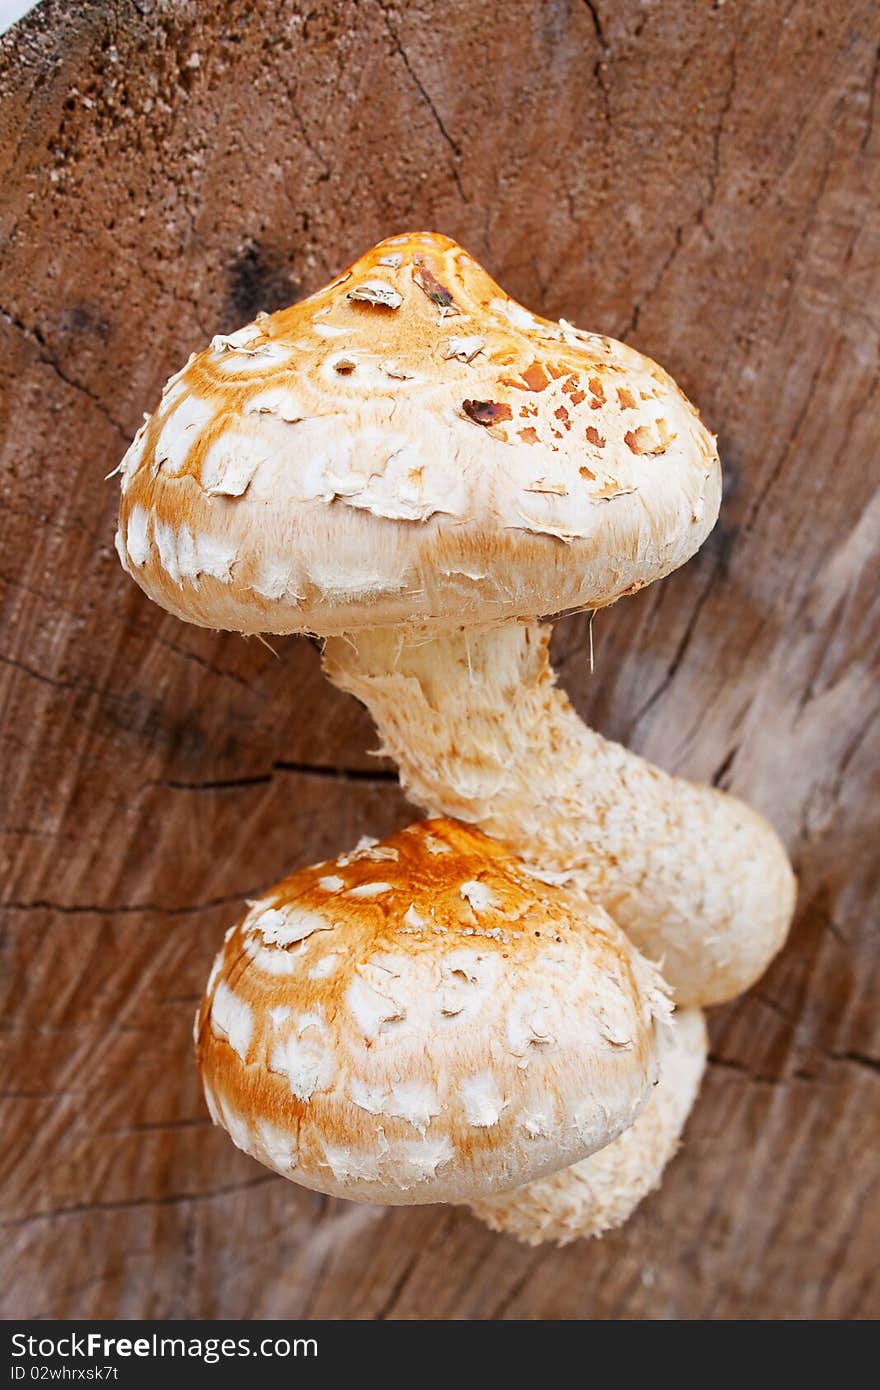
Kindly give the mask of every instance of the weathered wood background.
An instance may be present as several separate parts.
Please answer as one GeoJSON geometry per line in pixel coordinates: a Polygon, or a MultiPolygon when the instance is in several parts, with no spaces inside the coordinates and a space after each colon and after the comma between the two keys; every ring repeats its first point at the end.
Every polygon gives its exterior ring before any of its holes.
{"type": "Polygon", "coordinates": [[[72,5],[47,0],[1,42],[0,165],[2,196],[2,796],[3,1308],[7,1316],[492,1318],[876,1316],[878,1096],[876,903],[878,830],[876,633],[880,297],[878,10],[871,2],[421,0],[418,4],[120,0],[72,5]],[[737,790],[774,818],[801,875],[800,910],[788,948],[751,995],[712,1016],[712,1064],[681,1155],[636,1221],[601,1243],[528,1251],[453,1208],[384,1211],[320,1199],[264,1172],[209,1126],[191,1057],[191,1018],[217,942],[241,903],[294,867],[406,822],[411,813],[390,772],[368,756],[374,738],[363,710],[327,686],[306,640],[279,641],[277,658],[257,642],[189,629],[152,607],[120,570],[112,547],[117,485],[103,482],[167,375],[210,336],[308,292],[376,239],[415,226],[454,235],[527,305],[630,340],[667,364],[719,433],[728,487],[721,522],[703,552],[682,572],[596,619],[597,671],[588,673],[585,619],[562,623],[556,650],[563,679],[585,716],[669,768],[737,790]]]}

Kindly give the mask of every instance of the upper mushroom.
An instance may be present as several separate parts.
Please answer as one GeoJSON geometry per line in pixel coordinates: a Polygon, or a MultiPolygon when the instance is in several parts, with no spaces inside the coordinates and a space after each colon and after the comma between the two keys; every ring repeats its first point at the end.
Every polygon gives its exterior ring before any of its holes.
{"type": "Polygon", "coordinates": [[[720,498],[720,470],[712,436],[665,370],[628,346],[533,315],[504,293],[466,251],[445,236],[420,232],[383,241],[312,297],[214,341],[173,378],[123,460],[119,553],[124,566],[153,599],[190,622],[242,631],[338,633],[401,623],[443,628],[601,606],[670,572],[695,552],[715,522],[720,498]]]}

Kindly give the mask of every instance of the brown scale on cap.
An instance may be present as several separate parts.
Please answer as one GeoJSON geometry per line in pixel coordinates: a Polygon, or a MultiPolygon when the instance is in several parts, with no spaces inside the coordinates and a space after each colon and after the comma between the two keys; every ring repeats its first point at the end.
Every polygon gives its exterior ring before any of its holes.
{"type": "Polygon", "coordinates": [[[518,859],[479,832],[451,820],[419,822],[381,843],[365,842],[352,854],[297,872],[266,895],[226,937],[196,1023],[199,1063],[211,1112],[241,1148],[305,1186],[356,1199],[400,1203],[460,1200],[509,1188],[595,1151],[633,1122],[655,1079],[655,1018],[668,1012],[659,977],[606,916],[525,870],[518,859]]]}
{"type": "Polygon", "coordinates": [[[490,426],[499,424],[512,418],[512,410],[508,405],[490,401],[478,401],[466,399],[462,404],[464,412],[469,418],[479,425],[490,426]]]}

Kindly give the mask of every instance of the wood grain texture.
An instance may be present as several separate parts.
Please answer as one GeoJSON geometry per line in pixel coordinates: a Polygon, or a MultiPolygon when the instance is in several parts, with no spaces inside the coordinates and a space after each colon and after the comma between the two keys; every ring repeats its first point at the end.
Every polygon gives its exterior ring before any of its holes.
{"type": "Polygon", "coordinates": [[[380,3],[45,3],[0,43],[0,447],[2,451],[2,1053],[3,1311],[6,1316],[489,1318],[860,1317],[880,1314],[875,1278],[880,1040],[877,1035],[878,767],[877,598],[880,243],[877,94],[880,18],[875,4],[589,0],[380,3]],[[380,236],[417,226],[437,227],[467,245],[512,293],[539,311],[626,338],[667,365],[719,434],[728,490],[720,524],[699,556],[677,575],[595,619],[596,673],[589,672],[585,618],[563,621],[555,642],[561,679],[594,725],[672,770],[730,787],[771,816],[789,844],[802,884],[797,922],[786,951],[748,997],[712,1014],[712,1063],[680,1157],[632,1224],[600,1243],[529,1251],[450,1208],[384,1211],[320,1199],[262,1171],[209,1125],[192,1064],[190,1022],[214,948],[241,901],[297,865],[405,823],[411,813],[388,770],[368,755],[375,739],[364,712],[324,683],[313,647],[298,639],[265,646],[185,627],[155,610],[120,571],[112,548],[116,487],[103,482],[168,374],[209,337],[309,291],[380,236]]]}

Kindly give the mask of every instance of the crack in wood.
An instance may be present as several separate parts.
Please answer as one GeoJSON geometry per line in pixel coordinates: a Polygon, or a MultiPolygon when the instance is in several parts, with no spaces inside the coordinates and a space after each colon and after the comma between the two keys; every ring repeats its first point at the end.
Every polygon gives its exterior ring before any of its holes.
{"type": "Polygon", "coordinates": [[[726,789],[728,782],[728,777],[740,748],[740,744],[736,743],[729,750],[710,778],[710,783],[713,787],[726,789]]]}
{"type": "Polygon", "coordinates": [[[590,15],[599,51],[599,55],[593,67],[593,77],[601,93],[603,106],[603,113],[606,124],[610,125],[612,118],[610,104],[610,92],[606,68],[610,55],[610,48],[605,33],[598,7],[594,0],[583,0],[590,15]]]}
{"type": "Polygon", "coordinates": [[[726,122],[732,108],[737,80],[737,44],[735,38],[732,44],[728,60],[728,78],[712,139],[712,157],[709,170],[709,184],[707,197],[697,212],[696,223],[705,227],[706,216],[713,206],[716,196],[720,171],[721,151],[721,143],[726,122]]]}
{"type": "Polygon", "coordinates": [[[873,61],[867,84],[868,99],[865,124],[865,128],[860,142],[859,149],[860,154],[864,154],[869,143],[873,130],[876,102],[876,92],[880,70],[880,42],[875,49],[873,61]]]}
{"type": "Polygon", "coordinates": [[[52,370],[65,385],[82,394],[92,402],[106,421],[120,436],[127,448],[131,441],[132,436],[119,421],[114,418],[104,402],[94,391],[67,373],[51,350],[44,336],[39,329],[29,326],[11,312],[0,306],[0,316],[36,346],[38,360],[52,370]]]}
{"type": "MultiPolygon", "coordinates": [[[[773,1074],[756,1071],[747,1063],[739,1059],[719,1056],[709,1053],[708,1062],[713,1067],[735,1073],[757,1084],[775,1086],[785,1086],[797,1081],[810,1082],[817,1080],[817,1073],[803,1063],[788,1073],[773,1074]]],[[[810,1043],[803,1046],[802,1050],[806,1053],[812,1052],[822,1061],[853,1066],[864,1069],[873,1076],[880,1073],[880,1059],[857,1049],[829,1050],[810,1043]]]]}
{"type": "Polygon", "coordinates": [[[224,1185],[204,1192],[176,1193],[161,1197],[141,1197],[121,1200],[77,1203],[51,1210],[35,1212],[23,1217],[0,1222],[0,1229],[9,1230],[19,1229],[38,1223],[93,1213],[119,1212],[144,1208],[158,1208],[207,1202],[238,1193],[252,1190],[272,1184],[280,1184],[282,1180],[275,1174],[266,1174],[244,1181],[224,1185]]]}
{"type": "Polygon", "coordinates": [[[210,1128],[214,1125],[209,1115],[196,1117],[158,1121],[135,1122],[99,1129],[96,1133],[103,1136],[126,1137],[150,1133],[163,1133],[205,1128],[210,1128]]]}
{"type": "Polygon", "coordinates": [[[389,1292],[377,1310],[373,1313],[373,1320],[387,1320],[390,1316],[401,1295],[410,1281],[422,1254],[420,1248],[416,1248],[393,1283],[389,1292]]]}
{"type": "Polygon", "coordinates": [[[810,377],[799,408],[776,462],[772,465],[766,480],[757,493],[742,524],[741,533],[743,537],[748,537],[752,531],[767,498],[775,486],[791,456],[810,411],[816,400],[816,389],[828,356],[828,348],[820,354],[810,377]]]}
{"type": "Polygon", "coordinates": [[[637,299],[629,318],[619,333],[620,340],[626,342],[631,334],[636,332],[644,305],[654,297],[682,247],[684,230],[684,222],[676,227],[671,248],[661,264],[659,270],[645,293],[637,299]]]}
{"type": "Polygon", "coordinates": [[[0,911],[23,912],[50,911],[60,915],[79,916],[109,916],[139,914],[174,917],[191,915],[207,911],[233,903],[240,903],[250,897],[257,897],[271,885],[266,883],[259,886],[197,903],[170,907],[154,902],[131,904],[64,904],[48,899],[0,901],[0,911]]]}
{"type": "Polygon", "coordinates": [[[399,785],[399,778],[395,771],[383,768],[367,769],[284,760],[275,760],[269,773],[244,776],[237,778],[201,781],[191,781],[172,779],[152,779],[142,785],[178,790],[200,792],[233,791],[272,783],[276,773],[358,783],[399,785]]]}
{"type": "Polygon", "coordinates": [[[504,1319],[506,1313],[536,1274],[545,1257],[546,1252],[532,1252],[532,1257],[520,1275],[494,1307],[490,1315],[490,1320],[495,1321],[504,1319]]]}
{"type": "Polygon", "coordinates": [[[469,197],[465,194],[460,175],[458,164],[462,157],[462,148],[449,132],[438,111],[430,95],[410,63],[407,53],[391,20],[386,5],[379,0],[379,7],[395,49],[412,81],[430,112],[440,134],[452,153],[451,173],[461,200],[467,205],[470,201],[469,197]]]}
{"type": "MultiPolygon", "coordinates": [[[[724,93],[717,123],[712,135],[712,158],[708,174],[708,189],[707,196],[697,209],[693,219],[693,227],[700,226],[711,236],[706,227],[706,216],[716,199],[720,162],[721,142],[726,121],[732,106],[736,82],[736,41],[730,49],[728,83],[724,93]]],[[[621,340],[627,341],[630,335],[637,331],[643,307],[653,299],[682,249],[686,223],[682,222],[676,227],[671,247],[649,287],[635,302],[629,318],[620,333],[621,340]]]]}
{"type": "MultiPolygon", "coordinates": [[[[75,679],[62,679],[51,676],[36,669],[17,659],[0,654],[0,664],[19,671],[40,682],[61,690],[77,689],[78,683],[75,679]]],[[[80,686],[89,693],[101,693],[94,687],[80,686]]]]}

